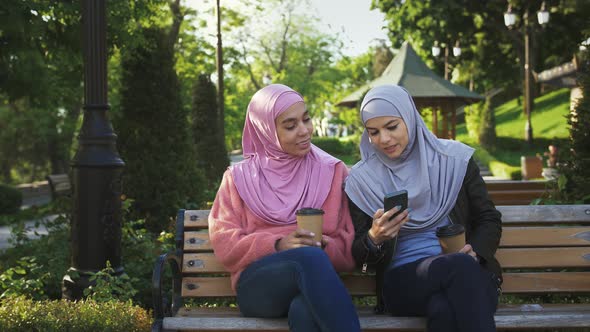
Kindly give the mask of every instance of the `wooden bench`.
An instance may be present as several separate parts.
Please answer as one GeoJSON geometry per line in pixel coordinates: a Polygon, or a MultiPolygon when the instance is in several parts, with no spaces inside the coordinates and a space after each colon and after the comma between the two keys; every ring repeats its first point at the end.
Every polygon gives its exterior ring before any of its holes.
{"type": "Polygon", "coordinates": [[[514,180],[487,180],[486,184],[490,197],[495,204],[496,205],[528,205],[534,200],[543,196],[547,191],[547,181],[543,180],[530,180],[526,181],[514,180]]]}
{"type": "Polygon", "coordinates": [[[70,196],[72,191],[71,183],[68,174],[53,174],[46,177],[49,184],[52,198],[54,200],[59,197],[66,196],[70,196]]]}
{"type": "MultiPolygon", "coordinates": [[[[590,295],[590,205],[528,206],[497,206],[503,216],[503,235],[497,256],[504,269],[503,293],[531,295],[559,294],[590,295]]],[[[209,211],[180,210],[177,217],[176,252],[161,255],[157,260],[152,279],[155,320],[152,331],[169,330],[213,331],[233,330],[250,331],[288,331],[286,319],[243,318],[235,307],[183,307],[183,300],[194,298],[208,299],[233,297],[229,278],[225,270],[212,253],[207,230],[207,219],[209,211]],[[168,264],[172,272],[171,290],[165,292],[163,274],[168,264]]],[[[524,305],[501,304],[495,317],[498,329],[539,329],[579,327],[590,327],[590,304],[555,304],[529,303],[524,305]]],[[[421,317],[394,317],[387,315],[375,315],[370,307],[358,308],[363,331],[418,331],[426,329],[426,320],[421,317]]],[[[375,294],[374,277],[366,274],[353,273],[342,275],[343,280],[352,296],[371,296],[375,294]]]]}

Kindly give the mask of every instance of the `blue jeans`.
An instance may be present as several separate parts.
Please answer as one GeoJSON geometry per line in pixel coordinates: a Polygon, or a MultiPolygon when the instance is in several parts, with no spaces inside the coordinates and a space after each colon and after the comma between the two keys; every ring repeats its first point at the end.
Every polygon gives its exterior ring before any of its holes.
{"type": "Polygon", "coordinates": [[[237,300],[240,310],[245,317],[277,318],[287,316],[289,325],[291,331],[360,331],[360,325],[356,311],[352,303],[351,298],[324,251],[314,247],[304,247],[279,252],[262,258],[252,263],[242,272],[237,285],[237,300]]]}
{"type": "Polygon", "coordinates": [[[494,317],[498,301],[497,286],[490,272],[483,269],[471,256],[461,253],[446,255],[442,255],[425,258],[388,270],[385,274],[383,294],[386,310],[396,316],[426,316],[428,320],[428,331],[474,331],[489,332],[496,331],[494,317]]]}

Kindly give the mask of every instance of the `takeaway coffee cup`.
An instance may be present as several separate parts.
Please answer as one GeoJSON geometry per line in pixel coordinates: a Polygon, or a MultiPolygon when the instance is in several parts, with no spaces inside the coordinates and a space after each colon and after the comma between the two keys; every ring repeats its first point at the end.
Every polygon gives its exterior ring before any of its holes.
{"type": "Polygon", "coordinates": [[[296,211],[297,227],[303,229],[313,232],[315,234],[314,241],[321,242],[322,236],[323,217],[324,211],[321,209],[307,208],[303,208],[296,211]]]}
{"type": "Polygon", "coordinates": [[[447,254],[459,252],[466,244],[465,235],[465,228],[460,224],[451,224],[437,228],[436,233],[442,248],[443,253],[447,254]]]}

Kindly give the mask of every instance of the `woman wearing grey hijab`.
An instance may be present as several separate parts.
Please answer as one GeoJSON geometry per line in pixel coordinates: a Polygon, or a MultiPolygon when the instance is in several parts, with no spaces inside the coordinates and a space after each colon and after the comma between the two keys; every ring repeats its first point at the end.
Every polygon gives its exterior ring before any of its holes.
{"type": "Polygon", "coordinates": [[[501,216],[489,198],[485,184],[472,157],[473,149],[459,142],[437,138],[429,131],[417,110],[409,93],[399,86],[387,85],[373,88],[366,95],[361,105],[361,118],[365,127],[360,144],[362,159],[352,169],[345,185],[356,234],[352,250],[355,261],[365,274],[368,268],[376,270],[378,304],[376,310],[380,312],[386,311],[397,316],[428,316],[428,331],[495,331],[494,315],[497,305],[501,281],[501,268],[494,256],[501,237],[501,216]],[[443,254],[436,235],[437,228],[450,224],[462,224],[466,230],[466,244],[458,253],[443,254]],[[386,194],[401,190],[408,190],[408,209],[391,218],[401,207],[383,211],[383,200],[386,194]]]}

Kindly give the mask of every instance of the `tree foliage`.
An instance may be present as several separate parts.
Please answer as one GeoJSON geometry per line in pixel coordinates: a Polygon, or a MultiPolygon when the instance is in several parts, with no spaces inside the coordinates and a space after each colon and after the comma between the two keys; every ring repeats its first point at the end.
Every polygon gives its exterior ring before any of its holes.
{"type": "Polygon", "coordinates": [[[241,144],[241,137],[246,107],[252,95],[267,83],[265,78],[275,83],[286,84],[302,94],[312,116],[321,115],[323,111],[333,109],[336,101],[334,93],[338,91],[345,74],[339,71],[334,64],[343,57],[340,53],[341,44],[337,36],[319,31],[309,15],[300,14],[297,10],[298,2],[293,0],[270,0],[262,7],[258,1],[244,2],[241,9],[224,8],[223,12],[226,19],[224,25],[226,40],[223,45],[232,45],[224,50],[228,69],[225,83],[226,91],[226,141],[231,148],[238,148],[241,144]]]}
{"type": "Polygon", "coordinates": [[[570,127],[570,153],[569,157],[563,165],[561,171],[565,174],[566,184],[564,188],[570,200],[590,202],[590,136],[588,132],[590,125],[590,53],[586,50],[583,54],[580,62],[580,66],[578,78],[578,84],[582,90],[583,97],[577,101],[575,108],[570,114],[568,120],[570,127]]]}
{"type": "Polygon", "coordinates": [[[192,113],[191,111],[192,123],[191,127],[193,135],[194,143],[196,147],[196,158],[198,167],[202,169],[205,177],[206,185],[207,189],[215,192],[225,170],[229,165],[229,161],[224,138],[220,133],[219,126],[220,123],[216,98],[216,89],[208,74],[203,74],[198,77],[194,85],[193,92],[192,113]]]}
{"type": "Polygon", "coordinates": [[[121,63],[122,70],[120,111],[114,121],[119,136],[118,147],[125,164],[123,186],[125,194],[135,200],[134,208],[140,217],[146,217],[146,225],[150,230],[158,232],[165,227],[178,208],[186,207],[188,202],[199,203],[201,199],[200,177],[197,172],[189,128],[187,124],[188,113],[182,106],[178,80],[174,66],[174,55],[170,40],[177,36],[160,28],[144,28],[142,37],[146,42],[123,52],[121,63]]]}
{"type": "Polygon", "coordinates": [[[82,62],[79,44],[79,3],[75,1],[39,1],[29,0],[3,2],[0,6],[0,43],[2,47],[0,54],[0,118],[6,127],[0,135],[0,164],[4,181],[9,182],[30,181],[42,177],[49,172],[60,173],[67,171],[70,151],[82,104],[81,74],[82,70],[82,62]]]}
{"type": "MultiPolygon", "coordinates": [[[[450,58],[451,65],[459,70],[457,81],[464,84],[473,79],[475,91],[483,92],[493,88],[508,87],[517,87],[521,81],[524,55],[523,26],[520,20],[514,29],[506,29],[503,20],[503,14],[507,8],[507,2],[458,0],[440,1],[431,0],[425,1],[373,0],[373,6],[385,13],[393,47],[399,47],[403,41],[409,40],[420,56],[424,59],[429,59],[429,64],[436,67],[437,71],[442,74],[443,62],[432,58],[429,51],[436,41],[452,48],[458,40],[463,52],[459,58],[450,58]]],[[[570,60],[574,51],[582,37],[579,27],[587,24],[587,18],[590,13],[590,3],[582,0],[545,1],[551,14],[550,23],[542,30],[537,23],[530,24],[533,31],[533,54],[537,55],[534,70],[538,71],[570,60]]],[[[542,0],[511,0],[512,8],[520,19],[528,8],[531,20],[536,20],[536,12],[541,6],[542,0]]]]}

